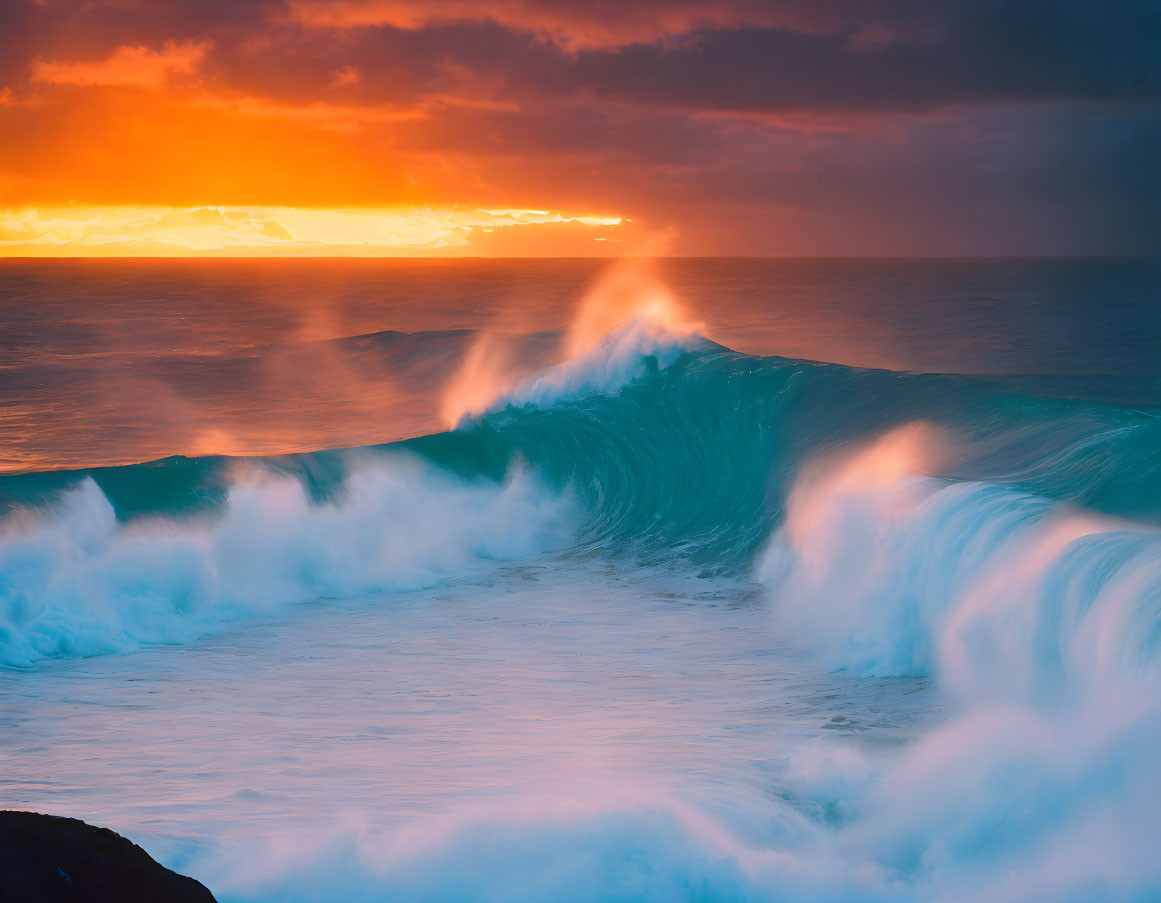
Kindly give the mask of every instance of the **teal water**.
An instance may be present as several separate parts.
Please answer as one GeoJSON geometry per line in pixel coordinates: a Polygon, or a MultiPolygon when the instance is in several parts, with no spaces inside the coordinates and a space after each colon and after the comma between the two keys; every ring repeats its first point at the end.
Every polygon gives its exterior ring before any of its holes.
{"type": "MultiPolygon", "coordinates": [[[[969,375],[900,372],[734,350],[706,317],[711,340],[634,320],[561,365],[554,322],[518,342],[517,378],[455,428],[381,444],[295,454],[182,456],[117,467],[55,468],[0,477],[7,514],[0,524],[0,791],[8,805],[65,813],[108,824],[207,882],[222,900],[1149,900],[1161,894],[1156,856],[1161,780],[1153,753],[1161,739],[1161,410],[1151,402],[1150,309],[1109,303],[1126,315],[1120,383],[1112,341],[1070,371],[1063,351],[1029,348],[1023,363],[969,375]]],[[[455,362],[471,342],[436,330],[408,334],[403,358],[455,362]]],[[[932,265],[895,266],[889,283],[928,284],[932,265]]],[[[947,360],[989,335],[965,326],[947,360]]],[[[986,320],[986,303],[959,321],[986,320]]]]}

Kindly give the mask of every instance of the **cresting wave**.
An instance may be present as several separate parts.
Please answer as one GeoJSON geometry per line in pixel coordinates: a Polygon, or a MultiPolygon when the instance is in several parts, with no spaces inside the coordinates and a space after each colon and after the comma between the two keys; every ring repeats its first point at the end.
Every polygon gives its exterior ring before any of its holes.
{"type": "MultiPolygon", "coordinates": [[[[561,545],[568,533],[568,486],[547,489],[527,473],[518,453],[510,453],[498,468],[474,468],[456,475],[420,462],[403,452],[400,444],[375,460],[366,453],[297,456],[294,476],[270,471],[268,462],[254,462],[242,477],[222,459],[210,459],[176,484],[163,473],[160,492],[145,492],[144,505],[122,509],[132,522],[119,524],[116,510],[92,473],[58,491],[47,510],[20,512],[0,521],[0,664],[26,665],[45,658],[92,655],[129,649],[142,643],[184,643],[249,614],[269,613],[290,602],[424,587],[483,561],[524,557],[561,545]],[[169,492],[184,500],[176,508],[193,508],[207,495],[217,502],[215,511],[178,520],[155,507],[169,492]]],[[[670,364],[692,339],[652,316],[640,316],[572,359],[529,378],[492,407],[545,405],[570,396],[615,392],[647,369],[670,364]]],[[[157,474],[144,466],[104,470],[127,477],[131,492],[157,474]]],[[[34,495],[48,474],[27,479],[34,495]]]]}
{"type": "Polygon", "coordinates": [[[456,427],[470,427],[482,414],[499,412],[509,408],[546,408],[566,399],[603,394],[614,394],[654,369],[666,369],[684,353],[706,342],[693,332],[675,329],[651,316],[643,315],[617,327],[583,354],[534,374],[482,403],[479,410],[466,412],[456,420],[456,427]]]}
{"type": "Polygon", "coordinates": [[[513,357],[513,337],[487,332],[479,334],[444,393],[442,409],[448,427],[467,425],[480,416],[510,407],[549,406],[562,399],[590,394],[613,394],[643,373],[647,360],[664,369],[684,351],[698,347],[705,324],[692,320],[653,269],[652,261],[625,259],[608,269],[582,300],[569,330],[562,338],[559,355],[562,362],[533,371],[513,357]]]}
{"type": "Polygon", "coordinates": [[[1161,639],[1161,530],[1051,502],[1007,487],[974,482],[952,482],[924,476],[921,461],[932,458],[936,435],[920,424],[892,432],[846,459],[800,478],[788,502],[786,520],[760,560],[759,578],[776,588],[785,628],[801,642],[817,647],[831,666],[876,675],[935,673],[945,689],[970,698],[1049,699],[1068,689],[1075,691],[1112,679],[1154,679],[1161,664],[1156,653],[1161,639]]]}
{"type": "MultiPolygon", "coordinates": [[[[1161,521],[1161,418],[1145,412],[1014,395],[952,377],[917,376],[738,354],[655,321],[641,319],[620,326],[577,358],[530,377],[453,431],[376,448],[246,460],[241,480],[237,458],[169,459],[146,466],[0,477],[0,496],[20,510],[0,521],[0,646],[6,664],[131,648],[136,642],[183,642],[221,622],[289,601],[416,586],[459,571],[478,558],[516,557],[563,545],[667,567],[692,567],[704,576],[746,573],[775,525],[798,474],[820,455],[862,443],[896,425],[922,418],[941,425],[956,446],[942,477],[1017,487],[1031,498],[1054,499],[1141,521],[1161,521]]],[[[962,514],[965,528],[1003,532],[1002,521],[962,514]]],[[[975,497],[961,489],[955,498],[974,511],[975,497]]],[[[971,543],[971,531],[950,540],[971,543]]]]}

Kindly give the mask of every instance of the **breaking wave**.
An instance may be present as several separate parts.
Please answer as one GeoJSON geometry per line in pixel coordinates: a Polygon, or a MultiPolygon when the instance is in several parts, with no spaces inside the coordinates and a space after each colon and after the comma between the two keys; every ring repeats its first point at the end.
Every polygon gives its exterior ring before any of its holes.
{"type": "Polygon", "coordinates": [[[945,704],[943,722],[905,747],[810,746],[788,751],[790,789],[725,807],[665,788],[520,798],[391,832],[348,819],[310,833],[272,836],[233,851],[202,852],[189,866],[229,900],[389,899],[1126,900],[1155,899],[1161,889],[1154,839],[1161,833],[1161,775],[1154,762],[1161,735],[1161,421],[1156,412],[1020,394],[963,378],[895,373],[744,355],[646,320],[624,323],[565,363],[505,386],[450,431],[380,447],[258,459],[171,459],[142,466],[0,478],[0,494],[12,508],[0,533],[0,662],[11,665],[191,640],[233,620],[303,600],[423,587],[491,561],[543,554],[602,556],[646,568],[744,580],[756,570],[781,633],[828,668],[880,676],[931,675],[945,704]]]}
{"type": "MultiPolygon", "coordinates": [[[[1161,520],[1161,419],[1152,413],[998,392],[970,381],[749,356],[634,320],[576,358],[530,378],[452,431],[372,448],[261,458],[174,458],[143,465],[0,477],[0,499],[16,510],[0,521],[0,632],[5,663],[130,648],[135,642],[178,642],[200,635],[213,623],[290,601],[422,585],[480,558],[517,557],[559,545],[712,575],[746,573],[782,516],[796,478],[820,456],[861,443],[893,426],[921,419],[937,425],[954,448],[939,476],[952,486],[938,497],[944,519],[917,526],[907,542],[983,543],[964,531],[975,522],[986,536],[1001,537],[1015,527],[1008,509],[1063,502],[1146,523],[1161,520]],[[558,529],[564,497],[570,498],[569,530],[558,529]]],[[[915,581],[903,559],[876,578],[915,581]]],[[[883,651],[883,662],[923,657],[883,651]]],[[[903,643],[885,623],[881,631],[903,643]]]]}
{"type": "Polygon", "coordinates": [[[1161,891],[1161,869],[1143,841],[1161,829],[1161,780],[1153,754],[1161,735],[1161,531],[997,485],[948,481],[923,474],[940,454],[937,433],[920,424],[892,431],[852,453],[832,457],[800,479],[758,568],[784,632],[833,667],[880,675],[932,674],[945,698],[947,720],[897,756],[878,762],[858,752],[804,759],[805,786],[820,792],[848,818],[840,834],[877,865],[907,878],[910,888],[928,886],[931,899],[1146,900],[1161,891]]]}
{"type": "Polygon", "coordinates": [[[544,494],[528,475],[515,470],[505,482],[467,482],[440,474],[414,460],[399,456],[354,467],[339,494],[318,504],[298,480],[258,473],[231,484],[218,511],[182,520],[152,515],[119,524],[112,504],[91,476],[61,493],[50,509],[8,516],[0,540],[0,664],[25,665],[47,657],[92,655],[130,649],[145,643],[178,643],[197,638],[241,617],[272,612],[288,604],[330,597],[419,588],[478,566],[484,561],[523,557],[560,543],[567,534],[567,501],[544,494]]]}

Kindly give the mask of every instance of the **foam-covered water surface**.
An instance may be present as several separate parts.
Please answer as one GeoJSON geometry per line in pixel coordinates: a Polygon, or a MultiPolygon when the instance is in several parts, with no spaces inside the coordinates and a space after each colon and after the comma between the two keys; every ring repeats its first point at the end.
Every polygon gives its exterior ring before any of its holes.
{"type": "MultiPolygon", "coordinates": [[[[678,803],[700,812],[759,843],[778,819],[760,811],[759,800],[794,821],[816,803],[786,804],[786,771],[793,751],[818,738],[848,738],[874,747],[900,744],[933,720],[938,705],[929,681],[911,678],[864,681],[815,669],[773,635],[761,593],[749,583],[634,574],[599,562],[573,565],[549,558],[496,568],[442,587],[405,596],[371,596],[352,603],[310,603],[194,644],[60,663],[29,673],[3,673],[3,791],[7,799],[35,809],[68,810],[127,831],[208,876],[225,900],[284,893],[289,878],[253,861],[234,863],[240,848],[295,836],[302,855],[333,869],[330,832],[424,832],[445,821],[523,811],[524,818],[622,817],[641,811],[668,813],[678,803]]],[[[360,891],[374,900],[374,884],[360,891]]]]}

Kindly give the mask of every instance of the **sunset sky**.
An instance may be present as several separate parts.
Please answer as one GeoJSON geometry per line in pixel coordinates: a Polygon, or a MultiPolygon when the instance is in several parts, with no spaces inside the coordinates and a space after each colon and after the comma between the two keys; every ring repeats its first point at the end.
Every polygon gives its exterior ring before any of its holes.
{"type": "Polygon", "coordinates": [[[1151,253],[1159,243],[1161,120],[1158,110],[1159,6],[1152,0],[962,0],[855,0],[578,2],[343,0],[1,0],[0,5],[0,256],[93,254],[854,255],[980,255],[1151,253]]]}

